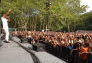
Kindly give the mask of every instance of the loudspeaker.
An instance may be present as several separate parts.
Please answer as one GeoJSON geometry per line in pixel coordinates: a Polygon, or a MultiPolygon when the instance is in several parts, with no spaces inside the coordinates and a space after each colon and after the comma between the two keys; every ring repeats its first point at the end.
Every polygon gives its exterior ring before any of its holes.
{"type": "Polygon", "coordinates": [[[44,51],[45,49],[45,45],[41,43],[36,43],[31,46],[33,46],[33,50],[38,51],[44,51]]]}

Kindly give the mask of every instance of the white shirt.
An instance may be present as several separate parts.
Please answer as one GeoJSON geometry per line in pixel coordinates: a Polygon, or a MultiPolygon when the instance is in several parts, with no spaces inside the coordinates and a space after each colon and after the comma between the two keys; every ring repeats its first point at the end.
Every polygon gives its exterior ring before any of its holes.
{"type": "Polygon", "coordinates": [[[7,21],[9,20],[4,17],[1,17],[3,28],[4,29],[8,29],[8,22],[7,21]]]}

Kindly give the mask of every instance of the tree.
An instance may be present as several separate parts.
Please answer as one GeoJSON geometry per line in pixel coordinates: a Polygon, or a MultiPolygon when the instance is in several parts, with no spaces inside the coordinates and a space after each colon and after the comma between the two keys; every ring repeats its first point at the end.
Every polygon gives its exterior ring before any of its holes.
{"type": "MultiPolygon", "coordinates": [[[[59,1],[55,0],[53,2],[52,0],[52,4],[50,12],[51,10],[51,16],[54,17],[52,22],[51,23],[55,21],[56,21],[57,24],[53,24],[52,27],[54,26],[55,27],[56,25],[56,30],[59,29],[65,28],[68,30],[66,31],[71,31],[71,27],[72,23],[76,22],[77,22],[78,19],[80,15],[80,13],[86,12],[85,11],[86,6],[82,5],[80,5],[80,0],[57,0],[59,1]]],[[[76,24],[77,23],[75,23],[75,24],[76,24]]],[[[55,29],[54,28],[54,30],[55,30],[55,29]]]]}
{"type": "Polygon", "coordinates": [[[30,28],[32,30],[41,30],[46,28],[46,25],[48,25],[48,28],[51,30],[55,31],[61,29],[63,29],[69,31],[75,30],[77,25],[76,26],[76,22],[77,24],[79,19],[80,13],[86,12],[85,11],[86,6],[82,5],[80,5],[80,0],[51,0],[51,4],[49,9],[50,10],[46,11],[45,6],[46,0],[3,0],[1,4],[0,2],[0,14],[2,14],[8,11],[8,9],[11,9],[9,8],[13,9],[13,13],[10,15],[12,18],[13,22],[11,24],[10,22],[10,27],[23,28],[28,29],[30,28]],[[75,25],[72,25],[73,24],[75,25]]]}
{"type": "Polygon", "coordinates": [[[76,26],[79,26],[77,27],[78,29],[87,30],[92,30],[92,11],[84,14],[83,14],[80,16],[81,20],[81,22],[80,20],[81,24],[76,26]],[[82,26],[82,24],[83,24],[83,25],[82,26]]]}

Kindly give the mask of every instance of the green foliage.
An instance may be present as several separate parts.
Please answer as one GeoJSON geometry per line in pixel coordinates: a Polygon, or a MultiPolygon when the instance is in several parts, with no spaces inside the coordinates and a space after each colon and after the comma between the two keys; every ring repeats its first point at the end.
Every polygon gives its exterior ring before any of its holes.
{"type": "Polygon", "coordinates": [[[77,28],[79,29],[88,30],[92,30],[92,11],[87,13],[86,13],[80,16],[81,20],[81,23],[83,23],[83,25],[79,25],[81,26],[77,28]]]}
{"type": "Polygon", "coordinates": [[[49,9],[50,10],[46,10],[46,4],[45,4],[47,0],[2,0],[2,2],[0,4],[0,14],[6,13],[10,8],[11,10],[12,8],[13,12],[10,16],[11,17],[13,21],[9,23],[10,27],[21,28],[23,28],[33,30],[39,30],[46,29],[46,27],[51,30],[55,31],[61,29],[62,29],[69,31],[73,31],[77,29],[75,28],[79,25],[79,21],[82,19],[79,18],[80,14],[81,13],[85,12],[85,10],[86,6],[82,5],[80,5],[80,0],[51,0],[51,5],[49,9]]]}

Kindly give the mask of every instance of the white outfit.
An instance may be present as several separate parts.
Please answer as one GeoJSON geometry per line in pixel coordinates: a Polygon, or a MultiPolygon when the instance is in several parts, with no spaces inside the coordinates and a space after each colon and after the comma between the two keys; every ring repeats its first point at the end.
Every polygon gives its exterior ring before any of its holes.
{"type": "Polygon", "coordinates": [[[5,32],[6,36],[5,34],[5,40],[8,41],[9,39],[9,32],[8,23],[8,19],[4,18],[6,17],[1,17],[3,28],[5,32]]]}

